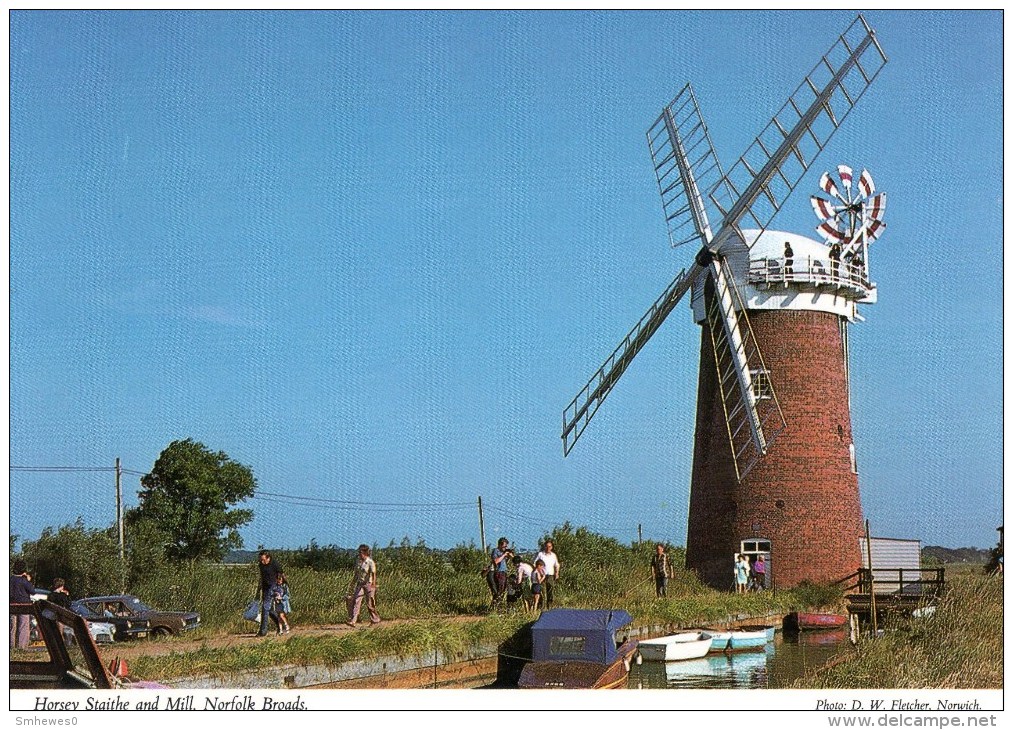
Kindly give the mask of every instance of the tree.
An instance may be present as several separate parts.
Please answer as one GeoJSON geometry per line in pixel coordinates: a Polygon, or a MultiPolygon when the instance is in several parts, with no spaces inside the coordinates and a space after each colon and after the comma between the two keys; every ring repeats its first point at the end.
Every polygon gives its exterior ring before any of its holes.
{"type": "Polygon", "coordinates": [[[165,566],[166,556],[166,547],[169,543],[169,536],[151,520],[144,519],[136,508],[126,510],[124,516],[124,538],[127,563],[127,585],[132,586],[138,585],[153,573],[157,573],[165,566]]]}
{"type": "Polygon", "coordinates": [[[254,513],[248,509],[229,509],[233,505],[253,496],[256,486],[256,481],[250,468],[232,460],[223,452],[213,452],[200,443],[189,439],[172,442],[159,456],[150,473],[141,478],[140,504],[133,516],[137,522],[149,522],[165,535],[164,555],[174,561],[205,559],[219,561],[227,550],[241,547],[242,542],[237,529],[251,521],[254,513]]]}
{"type": "Polygon", "coordinates": [[[119,555],[117,543],[108,530],[85,528],[82,518],[78,518],[75,524],[44,528],[38,540],[24,542],[22,552],[36,586],[46,588],[56,576],[64,578],[73,597],[119,592],[120,572],[119,555]]]}

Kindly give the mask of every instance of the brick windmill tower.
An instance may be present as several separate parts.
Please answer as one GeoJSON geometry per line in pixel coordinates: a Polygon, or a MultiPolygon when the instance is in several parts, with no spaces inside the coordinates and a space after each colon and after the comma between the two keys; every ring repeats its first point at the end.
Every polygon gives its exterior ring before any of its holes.
{"type": "Polygon", "coordinates": [[[766,556],[778,586],[789,587],[803,581],[828,582],[852,573],[862,564],[859,549],[861,511],[850,423],[847,324],[858,319],[857,304],[875,302],[876,290],[868,278],[868,244],[881,233],[885,196],[874,194],[871,177],[864,171],[853,193],[850,168],[838,167],[840,186],[826,173],[820,187],[833,198],[813,197],[826,244],[794,234],[769,230],[769,224],[842,122],[887,62],[873,31],[860,15],[830,48],[727,174],[718,161],[691,86],[685,86],[647,132],[672,246],[695,242],[701,246],[689,268],[682,270],[563,412],[563,452],[567,455],[629,364],[688,291],[694,319],[702,328],[695,442],[687,541],[687,567],[717,589],[730,586],[735,552],[766,556]]]}

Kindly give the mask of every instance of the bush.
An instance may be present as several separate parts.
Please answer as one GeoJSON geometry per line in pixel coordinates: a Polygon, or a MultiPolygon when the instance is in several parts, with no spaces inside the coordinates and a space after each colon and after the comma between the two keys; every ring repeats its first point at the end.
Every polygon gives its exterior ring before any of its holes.
{"type": "Polygon", "coordinates": [[[794,597],[792,604],[792,609],[802,609],[814,607],[832,606],[839,603],[843,600],[843,588],[836,584],[814,584],[804,581],[791,591],[794,597]]]}
{"type": "Polygon", "coordinates": [[[103,530],[84,528],[83,519],[79,518],[73,525],[65,525],[58,528],[45,527],[38,540],[24,542],[22,553],[32,577],[33,584],[42,588],[48,588],[56,577],[64,577],[68,589],[74,598],[119,592],[121,580],[118,544],[103,530]]]}

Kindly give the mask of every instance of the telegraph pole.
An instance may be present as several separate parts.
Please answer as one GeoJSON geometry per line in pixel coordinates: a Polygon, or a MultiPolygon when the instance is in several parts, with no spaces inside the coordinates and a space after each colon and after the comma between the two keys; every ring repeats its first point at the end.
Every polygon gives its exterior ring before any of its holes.
{"type": "Polygon", "coordinates": [[[115,461],[116,509],[120,562],[121,589],[125,591],[125,549],[124,534],[123,507],[121,483],[122,470],[120,458],[118,456],[115,461]]]}
{"type": "Polygon", "coordinates": [[[484,527],[484,520],[482,502],[481,496],[478,496],[478,511],[480,532],[480,536],[483,554],[486,554],[486,543],[484,527]]]}
{"type": "Polygon", "coordinates": [[[122,499],[121,480],[122,471],[120,459],[118,456],[115,461],[116,510],[116,514],[118,529],[118,538],[121,564],[125,559],[124,536],[123,509],[122,499]]]}

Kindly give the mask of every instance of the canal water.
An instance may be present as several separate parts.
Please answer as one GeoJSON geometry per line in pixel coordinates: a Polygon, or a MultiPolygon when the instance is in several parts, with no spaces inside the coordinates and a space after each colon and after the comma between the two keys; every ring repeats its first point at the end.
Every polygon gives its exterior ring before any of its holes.
{"type": "Polygon", "coordinates": [[[795,680],[824,665],[848,646],[846,630],[841,629],[786,635],[778,630],[775,638],[762,649],[727,654],[723,653],[710,654],[703,658],[671,662],[645,662],[631,667],[627,689],[781,688],[790,687],[795,680]]]}

